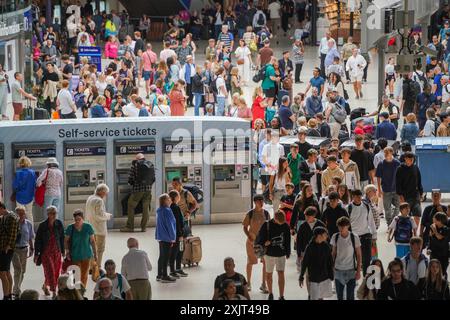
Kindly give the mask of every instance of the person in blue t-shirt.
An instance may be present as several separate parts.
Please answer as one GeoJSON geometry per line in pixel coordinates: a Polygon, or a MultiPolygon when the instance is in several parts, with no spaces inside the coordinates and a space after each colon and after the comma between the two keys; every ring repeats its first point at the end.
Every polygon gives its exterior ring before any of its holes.
{"type": "Polygon", "coordinates": [[[306,95],[311,88],[312,87],[318,88],[319,96],[322,96],[324,91],[324,87],[325,81],[320,75],[321,69],[316,67],[313,71],[313,78],[311,78],[307,87],[304,94],[306,97],[306,95]]]}
{"type": "Polygon", "coordinates": [[[289,96],[286,95],[282,97],[282,104],[279,109],[278,112],[281,124],[281,127],[286,129],[288,130],[292,130],[295,120],[295,116],[291,110],[290,107],[290,100],[289,96]]]}
{"type": "Polygon", "coordinates": [[[77,265],[80,269],[81,274],[80,277],[84,288],[87,288],[87,282],[91,260],[97,261],[97,248],[94,234],[94,230],[91,224],[84,222],[84,213],[82,209],[78,209],[73,212],[74,223],[68,226],[65,232],[65,237],[66,259],[70,260],[72,265],[77,265]]]}
{"type": "Polygon", "coordinates": [[[147,108],[143,103],[143,101],[141,97],[137,97],[134,103],[137,109],[139,109],[139,112],[138,117],[148,117],[149,115],[148,109],[147,108]]]}
{"type": "Polygon", "coordinates": [[[99,118],[108,117],[108,115],[104,108],[104,107],[106,104],[106,98],[103,96],[98,96],[95,101],[94,104],[94,106],[95,107],[91,108],[91,117],[94,118],[99,118]]]}
{"type": "Polygon", "coordinates": [[[22,156],[18,162],[18,168],[15,175],[13,182],[13,189],[15,193],[16,197],[16,206],[25,208],[27,219],[33,223],[32,206],[35,193],[36,183],[37,178],[36,174],[34,170],[30,168],[32,164],[31,160],[27,156],[22,156]]]}

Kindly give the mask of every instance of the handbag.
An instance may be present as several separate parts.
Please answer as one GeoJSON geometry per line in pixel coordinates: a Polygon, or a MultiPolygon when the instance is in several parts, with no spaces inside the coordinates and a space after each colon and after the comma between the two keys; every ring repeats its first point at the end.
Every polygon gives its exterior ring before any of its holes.
{"type": "Polygon", "coordinates": [[[249,48],[252,52],[256,52],[257,50],[257,45],[255,40],[254,39],[250,41],[249,48]]]}
{"type": "MultiPolygon", "coordinates": [[[[263,245],[258,244],[254,244],[254,247],[253,247],[256,257],[260,259],[263,258],[267,251],[267,247],[263,245]]],[[[271,221],[267,220],[267,233],[269,237],[269,228],[270,222],[271,221]]]]}
{"type": "Polygon", "coordinates": [[[57,111],[53,111],[51,115],[51,119],[60,119],[60,113],[57,111]]]}
{"type": "Polygon", "coordinates": [[[36,265],[37,266],[41,266],[42,264],[42,259],[40,254],[37,258],[36,265]]]}
{"type": "Polygon", "coordinates": [[[267,107],[265,111],[265,120],[267,124],[271,124],[270,123],[275,116],[276,112],[276,109],[271,107],[267,107]]]}
{"type": "Polygon", "coordinates": [[[347,100],[349,99],[349,95],[347,90],[346,90],[343,82],[341,80],[341,83],[343,87],[343,89],[344,99],[347,100]]]}
{"type": "Polygon", "coordinates": [[[237,61],[237,65],[243,65],[245,62],[245,60],[243,59],[238,59],[237,61]]]}
{"type": "Polygon", "coordinates": [[[96,261],[92,262],[92,273],[91,277],[93,282],[97,282],[100,277],[100,269],[97,263],[98,262],[94,262],[96,261]]]}
{"type": "Polygon", "coordinates": [[[46,185],[48,177],[48,168],[47,170],[46,177],[40,186],[36,187],[35,194],[35,203],[40,207],[42,207],[44,205],[44,201],[46,189],[46,185]]]}

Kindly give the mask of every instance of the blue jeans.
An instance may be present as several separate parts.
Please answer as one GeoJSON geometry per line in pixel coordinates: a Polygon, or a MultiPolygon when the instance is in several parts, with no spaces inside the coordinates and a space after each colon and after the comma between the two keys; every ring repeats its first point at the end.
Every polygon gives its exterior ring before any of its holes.
{"type": "Polygon", "coordinates": [[[199,109],[202,103],[202,94],[200,93],[194,93],[194,115],[199,117],[200,113],[199,109]]]}
{"type": "Polygon", "coordinates": [[[214,38],[217,39],[221,31],[222,27],[222,25],[214,25],[214,32],[215,30],[214,38]]]}
{"type": "Polygon", "coordinates": [[[58,217],[60,214],[60,196],[55,196],[45,195],[44,200],[44,204],[43,209],[45,210],[50,206],[54,206],[57,208],[58,212],[58,217]]]}
{"type": "Polygon", "coordinates": [[[241,39],[243,38],[243,36],[246,31],[245,29],[238,29],[238,38],[241,39]]]}
{"type": "Polygon", "coordinates": [[[225,114],[225,104],[226,98],[224,97],[217,97],[217,103],[216,112],[216,116],[224,116],[225,114]]]}
{"type": "Polygon", "coordinates": [[[346,287],[346,300],[355,300],[355,296],[354,293],[356,285],[355,274],[355,270],[335,270],[335,278],[336,292],[338,300],[343,300],[344,296],[344,290],[346,287]]]}

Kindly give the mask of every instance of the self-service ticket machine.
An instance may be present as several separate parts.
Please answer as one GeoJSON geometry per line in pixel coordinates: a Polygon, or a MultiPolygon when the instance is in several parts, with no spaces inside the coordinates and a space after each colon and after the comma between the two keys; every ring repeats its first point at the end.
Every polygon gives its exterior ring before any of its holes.
{"type": "MultiPolygon", "coordinates": [[[[134,141],[126,140],[117,140],[114,142],[115,158],[115,188],[114,227],[121,227],[124,225],[126,217],[121,219],[121,217],[127,215],[127,201],[132,189],[128,182],[129,175],[133,160],[135,160],[136,155],[140,153],[144,154],[146,160],[151,161],[155,166],[155,150],[156,152],[155,140],[150,140],[134,141]]],[[[155,211],[157,198],[155,191],[156,182],[152,188],[152,199],[154,200],[151,206],[149,224],[155,224],[155,211]]],[[[136,212],[136,214],[142,214],[142,210],[141,212],[136,212]]]]}
{"type": "Polygon", "coordinates": [[[65,221],[73,221],[72,213],[76,209],[84,209],[87,198],[94,193],[97,185],[105,182],[106,164],[106,143],[103,141],[94,141],[90,142],[64,142],[64,149],[65,203],[65,221]]]}
{"type": "MultiPolygon", "coordinates": [[[[203,170],[203,142],[201,138],[183,138],[177,139],[165,138],[163,141],[163,146],[164,154],[163,158],[164,166],[164,191],[167,192],[172,189],[171,184],[173,178],[180,177],[183,184],[193,184],[203,189],[204,185],[203,170]]],[[[202,217],[197,216],[203,214],[203,207],[201,205],[196,217],[196,221],[203,221],[202,217]]]]}
{"type": "Polygon", "coordinates": [[[4,202],[4,189],[3,185],[4,177],[4,148],[3,144],[0,144],[0,201],[3,202],[4,202]]]}
{"type": "MultiPolygon", "coordinates": [[[[18,168],[18,162],[21,157],[25,156],[31,159],[32,165],[30,168],[34,170],[37,178],[43,170],[47,167],[46,163],[48,159],[52,157],[56,157],[56,144],[53,142],[45,142],[43,143],[32,142],[28,143],[12,143],[12,153],[14,164],[13,170],[14,174],[18,168]]],[[[34,204],[33,207],[33,218],[35,223],[40,222],[46,220],[46,215],[45,208],[40,207],[34,204]]]]}
{"type": "Polygon", "coordinates": [[[211,142],[209,149],[211,153],[211,223],[225,223],[238,222],[242,221],[244,215],[251,207],[251,162],[250,141],[248,137],[235,137],[232,139],[224,139],[215,137],[211,142]]]}

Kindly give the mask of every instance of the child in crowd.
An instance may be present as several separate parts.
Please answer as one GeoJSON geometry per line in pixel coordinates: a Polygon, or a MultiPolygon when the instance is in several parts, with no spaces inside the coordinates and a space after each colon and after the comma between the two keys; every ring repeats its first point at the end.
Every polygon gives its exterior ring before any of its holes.
{"type": "Polygon", "coordinates": [[[294,184],[290,182],[286,184],[286,194],[285,194],[281,197],[280,204],[280,211],[283,211],[286,217],[286,223],[289,224],[291,219],[294,203],[297,195],[294,192],[295,187],[294,184]]]}
{"type": "Polygon", "coordinates": [[[402,258],[410,252],[410,248],[409,243],[411,238],[416,234],[417,226],[414,220],[410,215],[410,205],[407,203],[402,203],[400,206],[400,214],[394,218],[391,224],[388,229],[388,242],[392,242],[393,239],[395,239],[396,249],[396,257],[402,258]]]}

